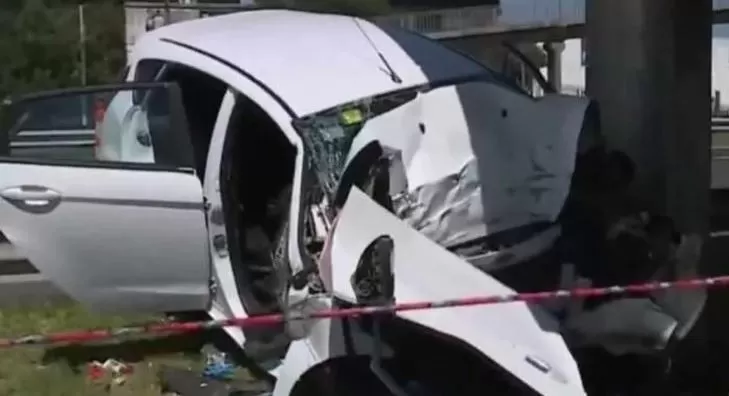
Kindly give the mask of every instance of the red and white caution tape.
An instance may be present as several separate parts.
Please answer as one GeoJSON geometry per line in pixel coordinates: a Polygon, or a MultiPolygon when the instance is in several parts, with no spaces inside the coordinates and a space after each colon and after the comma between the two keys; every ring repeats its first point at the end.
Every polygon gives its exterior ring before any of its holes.
{"type": "Polygon", "coordinates": [[[593,288],[585,288],[527,293],[519,293],[491,296],[480,296],[432,301],[407,302],[386,306],[360,306],[348,308],[339,308],[324,310],[308,314],[291,315],[275,314],[207,321],[153,323],[109,329],[89,329],[55,333],[30,335],[14,338],[0,339],[0,348],[6,348],[27,345],[45,345],[75,343],[86,343],[124,337],[147,335],[163,335],[188,333],[233,326],[244,328],[270,326],[293,320],[358,317],[371,315],[420,310],[520,302],[535,303],[558,299],[581,299],[615,295],[642,294],[669,289],[679,289],[686,290],[729,286],[729,276],[714,277],[663,282],[657,282],[620,286],[593,288]]]}

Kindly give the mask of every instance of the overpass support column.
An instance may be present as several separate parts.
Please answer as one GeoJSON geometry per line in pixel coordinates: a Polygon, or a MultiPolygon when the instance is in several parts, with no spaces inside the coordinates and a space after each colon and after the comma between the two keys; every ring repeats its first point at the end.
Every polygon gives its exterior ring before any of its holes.
{"type": "Polygon", "coordinates": [[[547,79],[555,88],[557,92],[561,92],[562,86],[562,54],[565,48],[564,42],[545,42],[543,45],[543,49],[547,56],[547,79]]]}
{"type": "Polygon", "coordinates": [[[611,145],[625,151],[635,160],[639,169],[636,192],[655,204],[656,209],[664,211],[676,220],[682,232],[704,235],[708,227],[710,171],[712,0],[586,0],[587,93],[599,102],[603,132],[611,145]]]}

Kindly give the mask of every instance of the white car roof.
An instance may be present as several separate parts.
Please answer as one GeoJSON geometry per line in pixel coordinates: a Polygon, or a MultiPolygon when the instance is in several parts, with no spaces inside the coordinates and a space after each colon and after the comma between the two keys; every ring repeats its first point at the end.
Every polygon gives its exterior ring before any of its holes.
{"type": "Polygon", "coordinates": [[[213,57],[236,66],[266,86],[282,100],[296,116],[306,115],[358,99],[428,83],[488,73],[483,66],[424,37],[395,28],[383,28],[362,19],[347,16],[284,10],[247,11],[177,23],[156,30],[143,36],[138,44],[143,45],[162,39],[204,52],[213,57]],[[377,51],[381,53],[403,82],[397,83],[393,81],[377,51]]]}

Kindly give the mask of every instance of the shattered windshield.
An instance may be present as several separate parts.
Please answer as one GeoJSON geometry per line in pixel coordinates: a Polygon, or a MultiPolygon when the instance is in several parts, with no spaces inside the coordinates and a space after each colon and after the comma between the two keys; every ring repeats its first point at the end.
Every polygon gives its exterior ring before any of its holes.
{"type": "Polygon", "coordinates": [[[376,97],[368,98],[331,109],[297,120],[296,125],[302,134],[303,141],[309,153],[310,164],[315,171],[318,181],[325,193],[332,197],[335,192],[345,167],[349,151],[355,138],[369,120],[388,112],[414,99],[418,95],[418,90],[409,90],[376,97]]]}

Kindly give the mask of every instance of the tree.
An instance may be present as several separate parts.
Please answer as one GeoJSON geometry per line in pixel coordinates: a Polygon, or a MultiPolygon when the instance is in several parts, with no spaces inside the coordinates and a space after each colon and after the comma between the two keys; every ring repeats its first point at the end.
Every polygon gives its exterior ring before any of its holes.
{"type": "Polygon", "coordinates": [[[24,92],[58,86],[67,86],[76,74],[76,50],[78,38],[68,27],[74,23],[73,14],[48,8],[43,0],[26,0],[21,8],[16,11],[11,9],[3,12],[3,26],[5,39],[0,43],[0,61],[3,71],[0,86],[3,94],[24,92]]]}
{"type": "MultiPolygon", "coordinates": [[[[36,0],[10,1],[4,0],[0,10],[0,81],[0,97],[33,91],[81,85],[79,19],[77,1],[61,0],[36,0]]],[[[120,4],[113,0],[98,0],[85,6],[86,26],[87,78],[89,83],[108,82],[116,75],[124,63],[125,52],[124,43],[124,14],[120,4]]]]}
{"type": "Polygon", "coordinates": [[[125,24],[123,7],[113,0],[101,1],[97,0],[86,5],[87,36],[86,40],[87,62],[87,72],[89,84],[97,84],[113,82],[117,79],[126,62],[125,24]]]}

